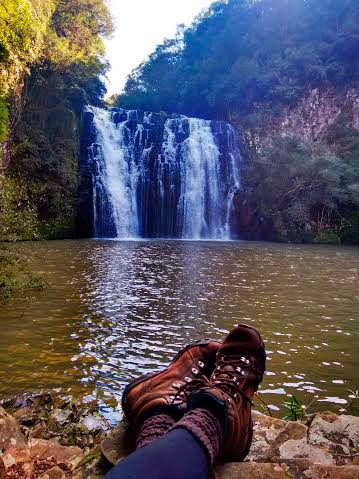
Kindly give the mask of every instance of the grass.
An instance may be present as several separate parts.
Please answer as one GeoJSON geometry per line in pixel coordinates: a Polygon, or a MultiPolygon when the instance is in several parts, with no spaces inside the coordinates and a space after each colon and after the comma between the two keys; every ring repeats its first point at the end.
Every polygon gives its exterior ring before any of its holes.
{"type": "MultiPolygon", "coordinates": [[[[282,407],[285,411],[285,416],[280,419],[291,421],[309,421],[316,413],[308,411],[315,402],[315,399],[307,405],[303,404],[296,396],[293,395],[282,403],[282,407]]],[[[341,410],[340,414],[347,414],[355,416],[359,416],[359,388],[355,388],[351,389],[348,389],[348,406],[344,409],[341,410]]],[[[271,417],[274,417],[272,412],[258,391],[255,395],[255,399],[257,402],[258,408],[262,413],[271,417]]]]}

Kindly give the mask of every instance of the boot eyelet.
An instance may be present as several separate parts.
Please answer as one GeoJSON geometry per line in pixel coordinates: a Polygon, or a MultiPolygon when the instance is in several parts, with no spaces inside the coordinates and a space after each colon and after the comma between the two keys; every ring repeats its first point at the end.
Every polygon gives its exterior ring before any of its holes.
{"type": "Polygon", "coordinates": [[[229,398],[227,398],[228,403],[231,403],[231,399],[229,398]]]}
{"type": "Polygon", "coordinates": [[[181,387],[181,383],[173,383],[173,387],[177,389],[181,387]]]}
{"type": "Polygon", "coordinates": [[[199,361],[198,364],[198,365],[200,368],[204,368],[205,364],[203,362],[199,361]]]}
{"type": "Polygon", "coordinates": [[[186,377],[184,378],[187,383],[193,382],[192,381],[192,379],[190,377],[186,377]]]}
{"type": "Polygon", "coordinates": [[[241,367],[237,367],[236,370],[238,372],[242,372],[242,368],[241,367]]]}
{"type": "Polygon", "coordinates": [[[200,372],[195,368],[192,368],[192,373],[196,375],[200,372]]]}

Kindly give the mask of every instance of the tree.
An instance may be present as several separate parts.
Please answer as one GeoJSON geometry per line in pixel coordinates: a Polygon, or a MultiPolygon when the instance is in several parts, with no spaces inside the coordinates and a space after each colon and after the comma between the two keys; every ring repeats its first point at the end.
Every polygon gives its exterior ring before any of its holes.
{"type": "Polygon", "coordinates": [[[331,231],[339,235],[346,224],[341,212],[341,205],[345,203],[351,203],[359,207],[359,196],[358,192],[359,178],[359,169],[354,169],[341,160],[324,144],[320,142],[303,141],[293,137],[273,138],[271,147],[260,157],[254,158],[248,177],[253,189],[253,195],[260,208],[261,216],[272,223],[277,239],[303,240],[315,238],[320,233],[331,231]]]}
{"type": "Polygon", "coordinates": [[[293,104],[308,88],[330,83],[338,85],[347,84],[357,79],[357,71],[359,32],[359,5],[355,0],[229,0],[225,2],[216,2],[196,19],[192,26],[181,30],[180,40],[175,38],[160,45],[152,55],[132,73],[118,104],[124,103],[127,107],[174,111],[190,115],[230,120],[235,112],[241,111],[241,118],[252,113],[253,105],[259,102],[268,102],[274,105],[293,104]],[[168,46],[172,47],[174,42],[177,46],[171,51],[168,46]]]}

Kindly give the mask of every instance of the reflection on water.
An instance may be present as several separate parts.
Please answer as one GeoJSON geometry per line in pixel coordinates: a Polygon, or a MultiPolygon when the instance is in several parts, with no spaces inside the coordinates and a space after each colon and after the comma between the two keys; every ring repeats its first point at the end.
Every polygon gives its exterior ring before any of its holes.
{"type": "Polygon", "coordinates": [[[356,385],[359,362],[357,352],[359,304],[359,250],[354,248],[278,245],[259,243],[229,243],[158,241],[125,242],[103,241],[66,241],[23,245],[29,255],[33,269],[44,277],[50,286],[43,292],[34,294],[31,302],[17,299],[1,305],[0,366],[0,396],[9,395],[29,390],[60,387],[73,393],[98,397],[104,411],[110,415],[120,398],[124,386],[131,377],[164,366],[184,344],[202,337],[221,338],[235,324],[241,322],[257,326],[265,338],[268,356],[268,369],[261,388],[264,399],[275,409],[279,407],[287,395],[294,393],[307,403],[315,398],[323,408],[345,407],[348,390],[356,385]]]}

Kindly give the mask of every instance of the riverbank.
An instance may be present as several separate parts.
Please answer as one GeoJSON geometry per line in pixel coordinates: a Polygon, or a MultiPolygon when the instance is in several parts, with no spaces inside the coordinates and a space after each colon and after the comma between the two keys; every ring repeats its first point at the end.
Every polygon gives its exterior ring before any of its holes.
{"type": "MultiPolygon", "coordinates": [[[[100,414],[95,403],[86,403],[52,393],[44,393],[35,395],[24,394],[8,401],[3,401],[0,407],[0,479],[101,479],[111,467],[129,454],[133,448],[133,438],[124,421],[112,430],[107,422],[100,414]]],[[[270,479],[308,478],[313,479],[357,479],[359,475],[359,417],[345,415],[341,416],[328,412],[313,415],[308,423],[286,421],[269,417],[253,411],[254,437],[251,451],[245,462],[217,465],[216,472],[216,479],[246,479],[250,477],[270,479]]]]}

